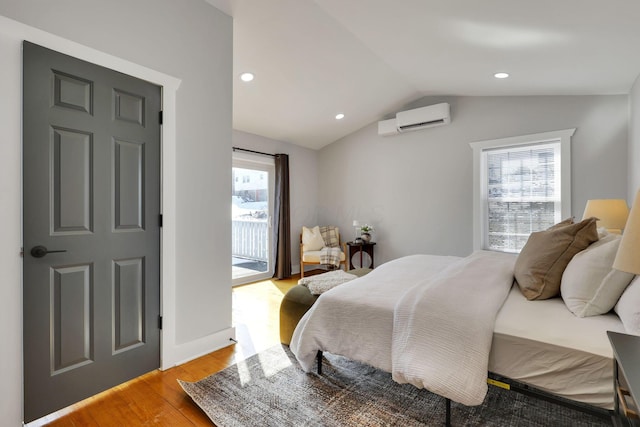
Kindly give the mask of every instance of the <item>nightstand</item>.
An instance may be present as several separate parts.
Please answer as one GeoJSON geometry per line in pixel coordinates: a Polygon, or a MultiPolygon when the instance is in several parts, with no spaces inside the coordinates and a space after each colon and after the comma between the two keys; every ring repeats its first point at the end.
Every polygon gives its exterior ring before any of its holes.
{"type": "Polygon", "coordinates": [[[358,268],[374,268],[374,250],[375,242],[361,243],[347,242],[348,249],[349,269],[350,270],[358,268]]]}
{"type": "Polygon", "coordinates": [[[607,332],[614,354],[614,407],[617,425],[640,426],[639,410],[640,396],[640,336],[630,335],[609,331],[607,332]]]}

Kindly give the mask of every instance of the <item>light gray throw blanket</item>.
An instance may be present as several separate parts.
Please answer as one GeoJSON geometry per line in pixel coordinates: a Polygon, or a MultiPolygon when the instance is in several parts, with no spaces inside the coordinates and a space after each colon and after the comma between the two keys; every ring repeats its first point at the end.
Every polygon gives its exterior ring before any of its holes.
{"type": "Polygon", "coordinates": [[[407,291],[398,302],[395,307],[392,346],[392,375],[395,382],[412,384],[468,406],[481,405],[487,392],[487,370],[496,316],[503,304],[512,286],[515,257],[508,254],[485,251],[479,251],[445,268],[441,273],[407,291]]]}

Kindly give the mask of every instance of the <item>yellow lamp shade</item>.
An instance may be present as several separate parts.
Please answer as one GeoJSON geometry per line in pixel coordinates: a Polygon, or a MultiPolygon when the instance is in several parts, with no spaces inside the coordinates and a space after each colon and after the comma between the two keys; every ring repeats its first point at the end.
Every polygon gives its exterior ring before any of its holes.
{"type": "Polygon", "coordinates": [[[637,194],[631,210],[613,266],[615,269],[635,274],[640,274],[640,190],[637,194]]]}
{"type": "Polygon", "coordinates": [[[583,216],[583,219],[593,217],[598,218],[597,226],[606,228],[610,232],[620,234],[625,227],[629,213],[629,210],[626,201],[622,199],[596,199],[592,200],[588,200],[585,209],[583,216]]]}

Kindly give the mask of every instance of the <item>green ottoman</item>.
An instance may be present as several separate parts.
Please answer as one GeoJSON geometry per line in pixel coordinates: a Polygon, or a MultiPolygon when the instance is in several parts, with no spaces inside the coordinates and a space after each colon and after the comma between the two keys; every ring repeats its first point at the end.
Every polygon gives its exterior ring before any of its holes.
{"type": "MultiPolygon", "coordinates": [[[[298,323],[303,316],[316,301],[319,295],[312,295],[307,287],[302,285],[296,285],[287,292],[283,298],[280,308],[280,338],[282,344],[289,345],[294,331],[298,323]]],[[[371,271],[372,269],[362,268],[348,271],[348,273],[361,277],[371,271]]]]}

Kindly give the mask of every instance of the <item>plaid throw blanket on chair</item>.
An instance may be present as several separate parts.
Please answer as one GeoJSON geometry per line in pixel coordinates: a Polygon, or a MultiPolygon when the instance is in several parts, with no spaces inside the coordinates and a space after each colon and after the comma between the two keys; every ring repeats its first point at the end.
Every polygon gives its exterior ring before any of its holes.
{"type": "Polygon", "coordinates": [[[339,231],[338,227],[332,226],[321,226],[320,229],[321,235],[325,243],[325,247],[321,249],[320,258],[320,263],[331,266],[335,268],[339,268],[340,264],[342,251],[339,246],[339,231]]]}

